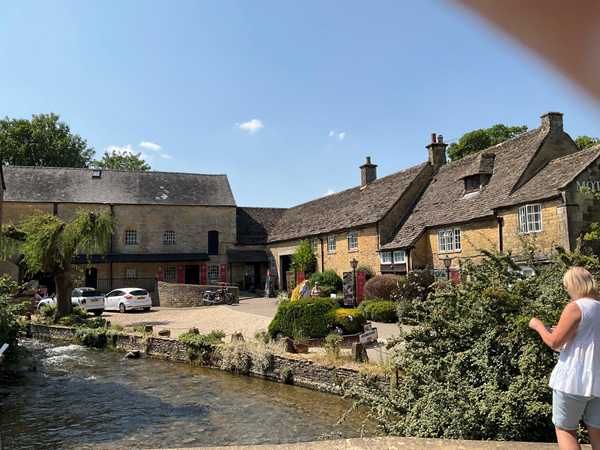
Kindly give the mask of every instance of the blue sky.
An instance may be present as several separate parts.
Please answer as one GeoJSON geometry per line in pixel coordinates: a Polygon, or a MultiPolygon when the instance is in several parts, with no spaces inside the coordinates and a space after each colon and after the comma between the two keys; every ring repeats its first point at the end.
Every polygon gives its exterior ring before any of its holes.
{"type": "Polygon", "coordinates": [[[443,134],[447,142],[467,132],[496,124],[538,126],[541,114],[548,111],[563,111],[566,131],[573,137],[583,134],[599,136],[600,109],[548,65],[452,2],[427,0],[397,2],[245,0],[185,1],[17,1],[0,5],[0,38],[2,65],[0,72],[0,116],[31,118],[31,114],[55,112],[100,153],[112,146],[144,153],[153,170],[227,174],[238,206],[291,206],[360,184],[359,168],[370,155],[380,177],[426,161],[430,133],[443,134]]]}

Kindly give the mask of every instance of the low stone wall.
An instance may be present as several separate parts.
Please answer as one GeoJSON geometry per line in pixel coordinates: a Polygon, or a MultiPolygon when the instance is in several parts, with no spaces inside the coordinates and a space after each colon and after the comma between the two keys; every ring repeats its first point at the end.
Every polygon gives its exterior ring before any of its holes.
{"type": "MultiPolygon", "coordinates": [[[[271,365],[265,372],[251,365],[248,375],[282,383],[286,383],[309,388],[337,395],[342,395],[345,388],[352,386],[364,387],[368,384],[375,384],[384,391],[389,391],[391,381],[389,377],[378,375],[365,376],[355,369],[350,367],[337,367],[326,364],[318,364],[312,361],[293,355],[274,355],[271,365]]],[[[187,354],[187,345],[177,339],[148,336],[137,334],[115,335],[112,345],[124,351],[139,350],[143,357],[161,359],[166,359],[177,362],[188,363],[187,354]]],[[[28,336],[34,338],[73,341],[77,330],[69,327],[30,324],[28,336]]],[[[206,366],[219,369],[217,353],[213,353],[210,359],[212,363],[206,366]]]]}
{"type": "MultiPolygon", "coordinates": [[[[158,286],[160,306],[171,307],[194,307],[203,306],[202,297],[205,290],[215,290],[221,288],[221,286],[180,284],[160,282],[159,280],[158,286]]],[[[234,294],[235,303],[239,303],[239,288],[235,286],[227,286],[228,291],[234,294]]]]}

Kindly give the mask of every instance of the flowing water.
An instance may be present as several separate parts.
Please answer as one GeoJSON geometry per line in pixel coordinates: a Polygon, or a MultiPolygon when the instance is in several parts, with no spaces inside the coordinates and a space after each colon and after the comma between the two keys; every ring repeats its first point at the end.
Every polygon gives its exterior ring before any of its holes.
{"type": "Polygon", "coordinates": [[[360,424],[357,418],[336,427],[336,422],[351,405],[350,400],[306,389],[179,363],[144,359],[125,359],[122,353],[93,350],[74,345],[27,340],[26,344],[37,366],[37,371],[26,373],[24,377],[9,385],[0,385],[0,423],[4,450],[86,449],[90,448],[111,449],[174,448],[237,445],[288,443],[357,436],[360,424]]]}

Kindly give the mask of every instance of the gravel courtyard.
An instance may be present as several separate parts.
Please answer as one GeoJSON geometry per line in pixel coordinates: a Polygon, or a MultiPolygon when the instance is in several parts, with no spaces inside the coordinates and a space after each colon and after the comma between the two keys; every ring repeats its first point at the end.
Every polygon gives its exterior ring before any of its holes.
{"type": "Polygon", "coordinates": [[[122,314],[111,311],[105,311],[102,317],[114,324],[118,323],[126,327],[131,327],[141,325],[152,325],[155,332],[165,329],[171,330],[171,337],[176,337],[193,327],[197,327],[202,335],[216,329],[222,330],[228,335],[238,332],[247,337],[252,337],[259,331],[266,330],[272,318],[236,311],[224,306],[207,306],[209,307],[183,308],[154,307],[149,311],[135,311],[122,314]]]}

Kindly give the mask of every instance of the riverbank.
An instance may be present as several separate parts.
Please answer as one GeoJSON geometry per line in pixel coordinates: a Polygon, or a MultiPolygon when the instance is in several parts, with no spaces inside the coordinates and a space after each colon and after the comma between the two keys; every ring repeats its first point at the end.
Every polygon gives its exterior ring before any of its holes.
{"type": "MultiPolygon", "coordinates": [[[[241,374],[273,381],[304,387],[336,395],[343,395],[346,389],[353,387],[364,388],[368,385],[375,385],[383,391],[389,391],[391,381],[390,377],[363,371],[357,368],[345,366],[338,367],[328,364],[320,364],[299,355],[289,354],[274,354],[266,369],[250,360],[247,370],[241,374]]],[[[188,356],[188,345],[176,339],[153,336],[148,334],[132,333],[116,333],[108,344],[116,349],[127,352],[138,351],[141,357],[159,359],[190,364],[188,356]]],[[[30,323],[27,336],[38,339],[46,339],[75,342],[78,329],[65,326],[36,324],[30,323]]],[[[218,363],[218,358],[214,351],[216,346],[212,346],[212,356],[206,359],[204,366],[216,369],[223,370],[218,363]]]]}

